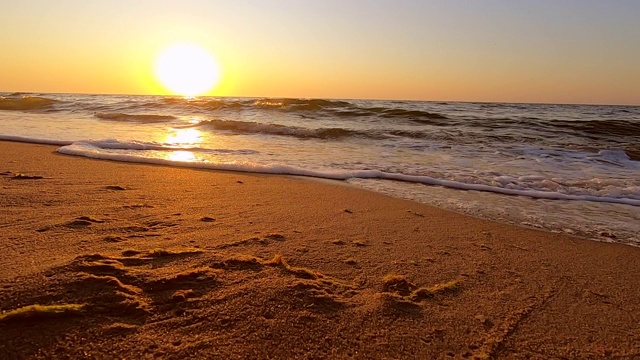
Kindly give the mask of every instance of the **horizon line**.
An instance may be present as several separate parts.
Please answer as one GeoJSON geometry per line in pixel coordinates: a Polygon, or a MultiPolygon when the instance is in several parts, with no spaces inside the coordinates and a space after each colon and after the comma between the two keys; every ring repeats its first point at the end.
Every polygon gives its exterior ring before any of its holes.
{"type": "Polygon", "coordinates": [[[436,100],[414,99],[404,99],[398,98],[394,99],[382,98],[349,98],[327,97],[301,97],[279,96],[244,96],[222,95],[209,95],[187,96],[175,94],[137,94],[115,93],[94,93],[72,92],[48,92],[26,91],[0,91],[0,94],[43,94],[66,95],[86,95],[109,96],[149,96],[168,97],[191,98],[240,98],[287,99],[309,99],[332,100],[376,101],[389,101],[412,102],[469,103],[492,104],[510,104],[533,105],[552,105],[597,106],[617,106],[640,107],[640,103],[635,104],[623,103],[609,103],[611,104],[586,102],[582,103],[559,102],[557,103],[547,102],[539,102],[533,101],[529,102],[511,101],[496,101],[482,100],[478,101],[468,100],[436,100]]]}

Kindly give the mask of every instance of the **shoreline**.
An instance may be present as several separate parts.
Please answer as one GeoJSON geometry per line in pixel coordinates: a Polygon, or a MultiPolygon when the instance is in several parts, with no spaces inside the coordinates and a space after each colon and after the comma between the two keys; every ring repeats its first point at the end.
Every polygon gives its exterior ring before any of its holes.
{"type": "Polygon", "coordinates": [[[576,358],[640,356],[640,336],[636,328],[640,318],[640,249],[494,222],[368,191],[348,184],[331,184],[288,176],[204,170],[107,161],[56,154],[53,146],[0,141],[0,168],[3,252],[0,256],[0,310],[5,312],[31,305],[84,304],[82,308],[47,315],[43,310],[19,321],[0,320],[0,354],[2,358],[49,358],[61,352],[74,358],[84,353],[95,356],[226,357],[437,358],[455,357],[532,358],[566,357],[576,358]]]}
{"type": "MultiPolygon", "coordinates": [[[[627,229],[622,230],[623,234],[619,234],[615,231],[587,229],[581,228],[574,229],[560,227],[556,224],[551,226],[540,221],[532,223],[525,219],[519,218],[505,218],[486,212],[471,211],[453,206],[434,203],[416,198],[407,197],[400,194],[392,194],[385,191],[379,191],[359,185],[353,184],[346,180],[326,178],[309,175],[265,173],[251,171],[220,169],[202,167],[176,164],[169,164],[141,161],[117,160],[106,158],[67,154],[55,151],[56,155],[79,157],[96,161],[102,161],[146,165],[202,171],[224,172],[243,174],[253,174],[259,176],[275,176],[310,181],[332,185],[352,187],[380,195],[414,202],[454,213],[479,219],[523,228],[567,235],[599,242],[623,244],[629,246],[640,247],[640,243],[637,238],[630,237],[627,229]]],[[[497,199],[501,197],[526,199],[534,201],[545,201],[545,198],[540,198],[523,195],[508,194],[499,192],[467,189],[437,185],[423,184],[427,187],[441,188],[446,191],[454,192],[467,191],[478,194],[484,197],[493,197],[497,199]]],[[[27,139],[18,138],[16,139],[0,139],[1,142],[42,145],[58,148],[68,143],[63,143],[31,141],[27,139]]],[[[590,200],[578,200],[578,202],[584,202],[588,204],[614,204],[606,202],[594,202],[590,200]]],[[[500,201],[484,199],[484,202],[490,201],[495,205],[500,201]]],[[[560,200],[554,199],[553,201],[566,201],[570,203],[577,200],[560,200]]],[[[522,208],[529,208],[527,204],[520,204],[522,208]]],[[[626,206],[635,207],[634,205],[622,204],[616,204],[626,206]]],[[[552,224],[558,221],[557,218],[552,224]]]]}

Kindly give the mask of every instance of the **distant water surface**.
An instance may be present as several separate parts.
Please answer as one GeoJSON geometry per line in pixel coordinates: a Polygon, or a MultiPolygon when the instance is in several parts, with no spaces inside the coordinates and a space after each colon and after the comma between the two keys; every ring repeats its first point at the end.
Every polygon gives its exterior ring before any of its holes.
{"type": "Polygon", "coordinates": [[[640,245],[640,107],[616,106],[393,101],[244,98],[207,98],[185,99],[180,97],[5,93],[0,95],[0,139],[57,144],[60,153],[113,160],[252,172],[299,175],[342,180],[375,191],[499,221],[584,236],[598,240],[640,245]]]}

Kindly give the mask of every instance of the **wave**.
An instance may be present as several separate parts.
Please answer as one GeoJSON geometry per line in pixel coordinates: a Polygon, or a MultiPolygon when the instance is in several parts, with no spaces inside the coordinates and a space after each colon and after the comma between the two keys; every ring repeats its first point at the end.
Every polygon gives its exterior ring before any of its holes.
{"type": "Polygon", "coordinates": [[[63,143],[62,146],[71,146],[99,152],[103,150],[150,151],[172,152],[179,151],[184,151],[195,152],[205,154],[223,154],[228,155],[232,154],[243,155],[251,155],[258,154],[259,151],[248,149],[220,149],[202,148],[194,146],[182,145],[178,145],[163,143],[136,141],[122,141],[115,139],[108,139],[99,141],[79,141],[71,143],[63,143]]]}
{"type": "Polygon", "coordinates": [[[301,139],[340,139],[357,137],[375,140],[379,140],[397,137],[403,137],[415,139],[421,139],[442,140],[451,139],[452,135],[442,132],[411,130],[372,130],[362,131],[337,127],[312,129],[278,124],[272,124],[249,122],[234,120],[217,120],[204,120],[194,124],[190,124],[182,127],[203,127],[223,131],[228,131],[239,134],[258,134],[295,137],[301,139]]]}
{"type": "Polygon", "coordinates": [[[280,109],[292,111],[316,111],[328,108],[344,108],[353,106],[352,104],[346,101],[336,100],[314,99],[305,99],[287,98],[277,99],[266,98],[253,101],[253,105],[260,108],[276,109],[280,109]]]}
{"type": "Polygon", "coordinates": [[[112,121],[133,122],[152,123],[165,122],[169,120],[173,120],[178,119],[174,116],[168,115],[138,114],[112,113],[95,113],[94,116],[100,119],[112,121]]]}
{"type": "Polygon", "coordinates": [[[61,146],[70,145],[74,142],[69,141],[50,139],[30,137],[19,136],[9,135],[0,135],[0,140],[5,141],[11,141],[37,144],[54,145],[61,146]]]}
{"type": "MultiPolygon", "coordinates": [[[[196,98],[192,99],[182,98],[167,98],[163,97],[160,101],[162,105],[177,106],[175,105],[204,110],[233,109],[239,109],[251,104],[249,101],[218,98],[196,98]]],[[[158,105],[154,103],[153,105],[158,105]]]]}
{"type": "Polygon", "coordinates": [[[182,105],[203,110],[265,110],[282,111],[288,113],[300,112],[302,116],[311,113],[318,116],[357,117],[377,117],[387,119],[395,118],[408,120],[421,124],[448,125],[448,122],[438,122],[434,120],[445,120],[449,118],[443,114],[419,110],[411,110],[393,107],[370,107],[359,105],[353,102],[342,100],[312,99],[280,98],[243,99],[231,98],[198,98],[194,99],[176,98],[162,98],[162,103],[169,106],[182,105]]]}
{"type": "Polygon", "coordinates": [[[261,108],[280,109],[290,111],[327,111],[342,117],[349,116],[353,116],[357,117],[364,116],[377,116],[383,118],[399,118],[408,119],[420,122],[426,120],[445,120],[449,118],[442,114],[419,110],[411,110],[399,108],[387,107],[371,107],[359,106],[348,101],[340,100],[310,99],[293,99],[291,98],[277,99],[266,98],[253,101],[253,105],[261,108]]]}
{"type": "Polygon", "coordinates": [[[378,114],[382,117],[387,118],[404,118],[413,119],[418,121],[422,119],[428,119],[432,120],[439,119],[448,119],[447,117],[441,114],[418,110],[409,110],[393,108],[394,109],[384,108],[374,108],[378,114]]]}
{"type": "Polygon", "coordinates": [[[552,126],[573,131],[579,131],[589,135],[621,136],[625,136],[640,137],[640,122],[635,121],[617,120],[592,120],[590,121],[556,121],[550,123],[552,126]]]}
{"type": "Polygon", "coordinates": [[[635,161],[640,161],[640,144],[632,144],[634,145],[629,145],[623,148],[623,150],[629,158],[630,160],[635,161]]]}
{"type": "MultiPolygon", "coordinates": [[[[506,187],[511,184],[507,176],[490,179],[490,183],[479,183],[477,178],[469,180],[464,177],[454,180],[438,177],[408,174],[378,170],[347,170],[343,169],[313,170],[284,164],[268,165],[248,161],[215,163],[205,161],[193,162],[183,162],[172,160],[165,154],[177,151],[189,151],[206,154],[231,155],[250,155],[260,153],[250,149],[205,149],[146,142],[110,140],[73,142],[15,136],[0,136],[0,140],[40,143],[62,146],[57,150],[59,153],[101,159],[141,163],[150,163],[183,167],[275,174],[295,175],[339,180],[360,179],[381,179],[440,186],[457,189],[490,192],[508,195],[526,196],[533,198],[555,200],[575,200],[621,204],[640,206],[638,182],[623,184],[618,181],[597,179],[587,180],[574,184],[579,188],[586,186],[598,194],[570,193],[554,191],[555,187],[561,190],[564,186],[549,187],[547,183],[556,184],[554,179],[547,179],[542,176],[526,176],[518,178],[524,187],[506,187]],[[609,185],[614,187],[608,190],[609,185]]],[[[629,160],[623,150],[601,150],[598,155],[611,161],[623,162],[629,160]]],[[[574,186],[570,184],[563,184],[570,188],[574,186]]]]}
{"type": "MultiPolygon", "coordinates": [[[[640,206],[640,199],[609,196],[601,196],[582,194],[569,194],[552,191],[544,191],[532,189],[514,189],[479,183],[470,183],[427,176],[388,172],[380,170],[311,170],[285,164],[267,165],[246,161],[238,162],[214,163],[205,161],[189,162],[182,162],[169,159],[165,157],[142,156],[136,153],[126,152],[110,152],[109,149],[153,149],[156,144],[137,144],[119,143],[115,140],[105,142],[79,142],[59,148],[58,152],[64,154],[119,161],[141,163],[149,163],[183,167],[258,173],[294,175],[337,180],[362,179],[375,179],[390,180],[439,186],[457,189],[490,192],[508,195],[526,196],[539,199],[560,200],[575,200],[622,204],[634,206],[640,206]]],[[[160,147],[164,150],[171,150],[166,147],[160,147]]]]}
{"type": "Polygon", "coordinates": [[[333,115],[337,115],[341,117],[350,116],[354,117],[371,116],[375,116],[383,118],[398,118],[407,119],[418,122],[432,123],[432,121],[427,122],[424,120],[444,120],[449,119],[444,115],[437,113],[419,110],[409,110],[400,108],[380,107],[363,107],[347,101],[337,100],[311,99],[261,99],[255,101],[253,105],[263,108],[275,108],[290,111],[323,111],[333,115]]]}
{"type": "Polygon", "coordinates": [[[291,136],[303,139],[313,138],[322,139],[335,139],[347,137],[371,137],[371,134],[359,131],[340,128],[326,128],[312,129],[274,124],[259,123],[231,120],[204,120],[189,127],[210,127],[216,130],[229,131],[242,134],[260,134],[286,136],[291,136]]]}
{"type": "Polygon", "coordinates": [[[14,98],[0,97],[0,110],[33,110],[45,108],[60,101],[52,99],[36,96],[22,96],[18,98],[14,98]]]}
{"type": "Polygon", "coordinates": [[[390,135],[397,137],[402,137],[416,139],[442,140],[450,140],[455,136],[442,132],[436,132],[430,131],[426,132],[422,131],[400,130],[390,130],[384,133],[390,135]]]}

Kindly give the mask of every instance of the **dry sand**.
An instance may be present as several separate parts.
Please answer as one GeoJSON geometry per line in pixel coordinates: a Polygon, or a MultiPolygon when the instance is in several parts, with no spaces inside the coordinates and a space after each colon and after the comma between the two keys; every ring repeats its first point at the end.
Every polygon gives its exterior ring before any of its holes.
{"type": "Polygon", "coordinates": [[[308,358],[346,359],[527,358],[543,359],[640,358],[640,249],[622,245],[601,243],[486,221],[354,188],[287,177],[195,170],[110,162],[58,155],[51,146],[0,142],[0,310],[0,359],[37,358],[175,358],[263,359],[308,358]]]}

